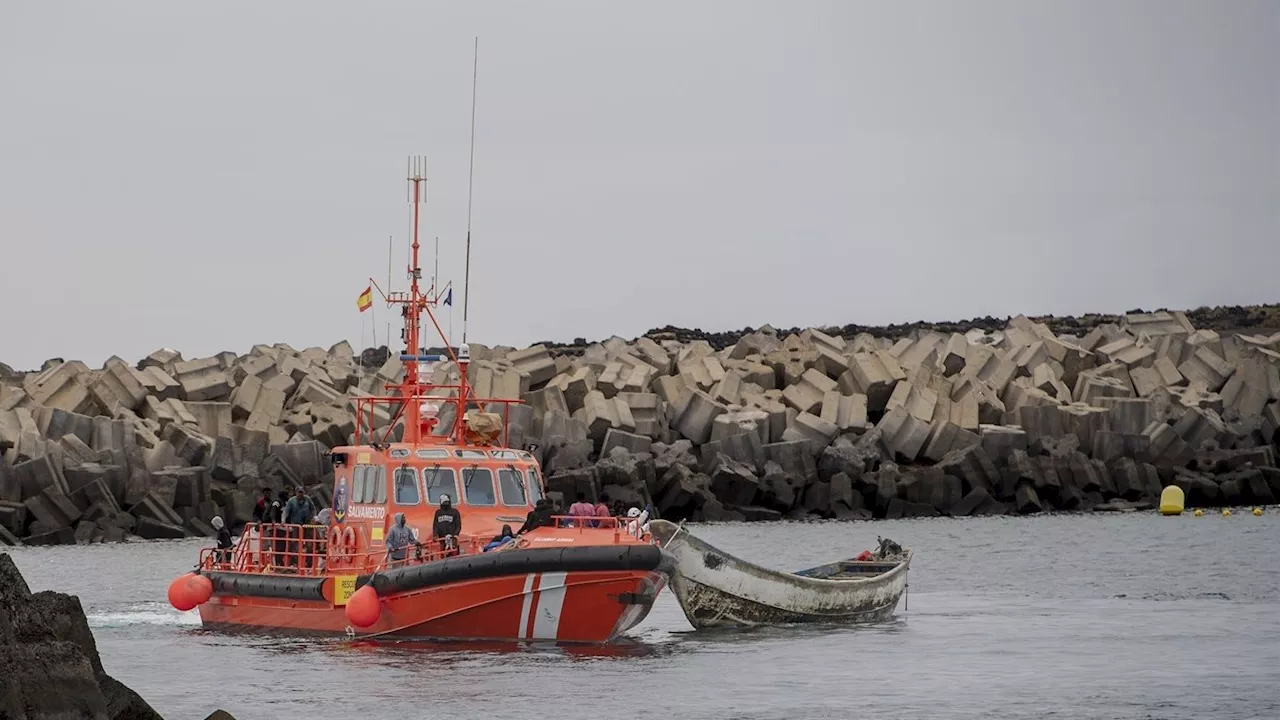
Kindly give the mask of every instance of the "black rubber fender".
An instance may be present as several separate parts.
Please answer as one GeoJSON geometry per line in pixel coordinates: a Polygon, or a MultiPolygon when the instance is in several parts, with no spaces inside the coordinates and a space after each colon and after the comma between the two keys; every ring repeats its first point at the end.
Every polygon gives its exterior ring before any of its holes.
{"type": "Polygon", "coordinates": [[[206,572],[205,575],[211,580],[215,594],[241,596],[314,601],[326,601],[323,592],[324,578],[291,577],[250,573],[206,572]]]}
{"type": "Polygon", "coordinates": [[[357,587],[372,583],[379,597],[461,581],[544,572],[567,572],[653,570],[669,566],[670,562],[661,549],[653,545],[610,545],[584,547],[517,549],[448,558],[418,565],[394,569],[371,576],[365,574],[357,579],[357,587]]]}

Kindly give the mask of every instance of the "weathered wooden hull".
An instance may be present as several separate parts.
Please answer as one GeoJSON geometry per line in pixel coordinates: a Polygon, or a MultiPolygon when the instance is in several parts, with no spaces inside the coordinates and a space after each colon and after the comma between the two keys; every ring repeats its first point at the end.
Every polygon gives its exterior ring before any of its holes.
{"type": "Polygon", "coordinates": [[[651,532],[676,562],[668,586],[677,598],[687,619],[695,629],[798,623],[880,623],[892,616],[906,587],[911,550],[888,571],[865,578],[820,579],[767,569],[728,554],[666,521],[656,520],[651,522],[651,532]]]}

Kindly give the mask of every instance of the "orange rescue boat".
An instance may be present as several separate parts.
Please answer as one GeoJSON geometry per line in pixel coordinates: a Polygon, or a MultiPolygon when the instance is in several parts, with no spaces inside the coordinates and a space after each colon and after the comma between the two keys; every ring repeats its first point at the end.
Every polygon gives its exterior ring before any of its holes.
{"type": "Polygon", "coordinates": [[[647,533],[642,519],[554,517],[542,510],[541,524],[494,548],[504,525],[524,525],[544,494],[539,462],[528,450],[508,447],[512,400],[475,397],[466,377],[470,351],[464,341],[454,352],[431,311],[441,296],[433,281],[426,293],[420,291],[418,220],[423,176],[415,171],[408,177],[413,195],[413,235],[409,291],[382,294],[387,303],[401,305],[405,321],[404,382],[386,385],[387,396],[357,398],[357,427],[351,445],[331,449],[334,471],[333,506],[328,525],[248,525],[232,550],[204,549],[195,570],[173,581],[169,601],[181,611],[197,608],[204,626],[343,634],[355,637],[505,641],[610,642],[643,620],[668,579],[673,562],[647,533]],[[446,495],[460,515],[461,528],[443,538],[433,536],[433,521],[446,495]],[[445,353],[426,356],[418,345],[423,311],[444,343],[445,353]],[[402,552],[390,553],[386,542],[399,513],[416,540],[402,552]],[[440,385],[424,381],[419,363],[441,363],[434,375],[458,378],[440,385]]]}

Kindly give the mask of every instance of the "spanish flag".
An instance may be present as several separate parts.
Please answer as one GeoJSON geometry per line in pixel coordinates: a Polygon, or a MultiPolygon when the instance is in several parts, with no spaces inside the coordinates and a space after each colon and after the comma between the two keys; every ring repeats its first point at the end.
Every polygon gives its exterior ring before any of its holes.
{"type": "Polygon", "coordinates": [[[372,286],[368,286],[359,296],[357,300],[357,306],[360,312],[367,310],[372,306],[372,286]]]}

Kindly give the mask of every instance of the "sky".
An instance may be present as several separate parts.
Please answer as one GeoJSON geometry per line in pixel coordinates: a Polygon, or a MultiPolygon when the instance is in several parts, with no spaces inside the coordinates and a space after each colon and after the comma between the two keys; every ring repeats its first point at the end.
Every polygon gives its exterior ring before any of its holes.
{"type": "Polygon", "coordinates": [[[391,239],[394,286],[403,290],[410,221],[404,181],[407,156],[425,156],[428,187],[421,232],[428,277],[438,236],[440,275],[456,284],[454,308],[439,308],[441,325],[461,339],[474,44],[479,37],[467,340],[488,345],[632,337],[666,324],[715,330],[928,320],[1280,301],[1280,3],[1244,0],[791,2],[221,2],[8,0],[0,8],[0,359],[21,370],[57,356],[99,366],[112,354],[134,361],[163,346],[195,357],[282,341],[297,347],[383,343],[391,315],[382,302],[361,315],[354,301],[372,277],[385,288],[391,239]]]}

